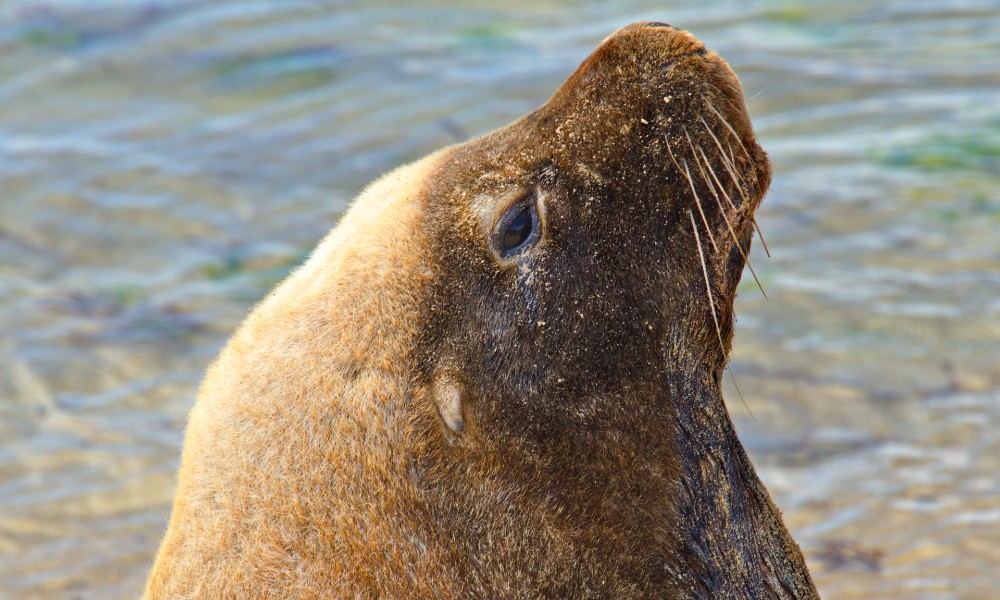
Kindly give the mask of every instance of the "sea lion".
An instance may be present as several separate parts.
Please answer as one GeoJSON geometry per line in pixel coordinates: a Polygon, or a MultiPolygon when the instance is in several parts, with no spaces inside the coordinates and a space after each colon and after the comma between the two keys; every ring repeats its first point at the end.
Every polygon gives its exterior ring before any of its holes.
{"type": "Polygon", "coordinates": [[[173,513],[146,590],[146,598],[817,598],[804,561],[737,439],[721,395],[721,378],[731,344],[735,292],[751,242],[753,215],[770,182],[770,163],[754,137],[739,81],[724,60],[686,32],[659,23],[636,23],[609,36],[542,107],[501,130],[443,150],[391,173],[364,191],[310,259],[256,308],[210,369],[188,424],[173,513]]]}

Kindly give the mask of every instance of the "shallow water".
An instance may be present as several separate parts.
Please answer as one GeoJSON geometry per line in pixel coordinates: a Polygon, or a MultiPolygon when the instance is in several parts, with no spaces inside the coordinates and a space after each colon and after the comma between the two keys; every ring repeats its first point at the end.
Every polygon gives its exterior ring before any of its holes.
{"type": "Polygon", "coordinates": [[[203,370],[253,303],[301,259],[364,184],[400,163],[511,121],[543,101],[602,37],[634,19],[662,20],[690,30],[726,57],[743,80],[759,137],[775,164],[775,182],[758,217],[773,256],[757,245],[751,257],[771,299],[743,283],[732,370],[753,417],[730,386],[727,394],[737,427],[828,598],[996,598],[1000,577],[1000,167],[1000,8],[997,2],[766,1],[725,4],[680,1],[668,9],[659,4],[550,2],[390,4],[378,2],[12,1],[0,3],[0,499],[0,598],[124,598],[138,595],[168,515],[184,422],[203,370]]]}

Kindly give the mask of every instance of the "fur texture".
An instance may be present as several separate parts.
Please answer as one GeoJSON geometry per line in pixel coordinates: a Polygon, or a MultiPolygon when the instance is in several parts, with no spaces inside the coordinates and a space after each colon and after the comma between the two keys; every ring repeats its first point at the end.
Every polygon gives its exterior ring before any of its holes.
{"type": "Polygon", "coordinates": [[[147,587],[146,598],[812,598],[817,596],[802,558],[734,433],[719,388],[732,334],[735,290],[749,249],[753,214],[770,181],[769,163],[753,136],[738,80],[723,60],[687,33],[656,23],[637,23],[607,38],[544,106],[504,129],[398,169],[366,190],[309,260],[254,311],[209,371],[188,425],[173,515],[147,587]],[[497,228],[512,206],[536,208],[540,239],[511,258],[497,252],[497,228]]]}

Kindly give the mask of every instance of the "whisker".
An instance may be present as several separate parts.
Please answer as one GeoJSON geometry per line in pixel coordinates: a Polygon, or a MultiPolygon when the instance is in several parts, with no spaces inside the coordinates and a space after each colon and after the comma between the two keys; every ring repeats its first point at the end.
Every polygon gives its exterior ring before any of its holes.
{"type": "MultiPolygon", "coordinates": [[[[688,215],[691,219],[691,230],[694,231],[694,238],[695,244],[698,248],[698,257],[701,261],[701,271],[705,278],[705,289],[708,293],[708,304],[712,310],[712,319],[715,323],[715,333],[719,338],[719,348],[722,352],[722,360],[726,360],[726,345],[722,340],[722,329],[719,325],[719,316],[715,311],[715,298],[712,297],[712,284],[708,282],[708,268],[705,264],[705,255],[701,250],[701,239],[698,235],[698,225],[694,219],[694,214],[689,207],[688,215]]],[[[736,384],[736,377],[733,373],[733,370],[727,362],[725,370],[729,372],[729,378],[733,380],[733,385],[744,407],[752,420],[757,420],[746,399],[740,390],[740,386],[736,384]]]]}
{"type": "MultiPolygon", "coordinates": [[[[723,360],[726,360],[725,351],[725,345],[722,338],[721,331],[712,293],[705,260],[693,212],[689,208],[689,216],[691,221],[697,248],[702,268],[712,315],[718,339],[723,356],[723,360]]],[[[735,388],[749,414],[755,421],[755,417],[750,409],[737,384],[733,372],[727,363],[726,368],[729,373],[735,388]]]]}
{"type": "Polygon", "coordinates": [[[732,147],[730,142],[727,140],[726,144],[729,151],[729,156],[730,162],[733,166],[734,170],[736,169],[736,164],[735,153],[732,147]]]}
{"type": "Polygon", "coordinates": [[[731,161],[732,150],[730,146],[730,155],[728,156],[720,141],[703,117],[700,118],[706,129],[715,142],[720,151],[721,158],[724,166],[731,177],[744,203],[748,201],[743,189],[741,180],[735,171],[735,163],[731,161]]]}
{"type": "MultiPolygon", "coordinates": [[[[734,211],[738,211],[715,172],[700,145],[696,151],[692,139],[688,130],[685,125],[684,132],[695,163],[703,179],[716,200],[718,206],[736,247],[744,260],[765,300],[769,299],[764,288],[739,240],[718,194],[716,187],[723,193],[734,211]],[[716,184],[709,180],[702,165],[702,161],[697,160],[699,152],[706,168],[707,166],[716,184]]],[[[718,253],[718,248],[712,235],[689,172],[685,160],[685,170],[700,213],[714,248],[718,253]]]]}
{"type": "Polygon", "coordinates": [[[755,422],[756,418],[752,411],[749,407],[736,381],[735,376],[731,369],[731,368],[727,362],[726,369],[729,374],[734,387],[748,413],[755,422]]]}
{"type": "Polygon", "coordinates": [[[728,121],[709,100],[705,100],[711,110],[718,116],[720,120],[734,136],[742,149],[743,149],[745,155],[749,160],[750,154],[744,146],[740,137],[728,121]]]}
{"type": "MultiPolygon", "coordinates": [[[[770,259],[771,254],[764,238],[759,224],[756,220],[755,215],[752,214],[751,217],[760,240],[765,250],[766,254],[770,259]]],[[[744,201],[746,201],[746,197],[743,191],[742,185],[737,181],[737,187],[744,201]]],[[[734,174],[732,170],[729,172],[736,182],[738,176],[734,174]]],[[[730,145],[730,152],[732,155],[732,150],[730,145]]]]}
{"type": "Polygon", "coordinates": [[[699,235],[697,231],[697,226],[693,213],[689,208],[689,216],[691,221],[700,260],[706,285],[707,294],[710,304],[711,312],[720,344],[720,348],[725,354],[725,346],[721,334],[721,330],[715,306],[707,270],[707,266],[701,244],[699,235]]]}
{"type": "MultiPolygon", "coordinates": [[[[692,152],[692,157],[695,157],[695,150],[691,136],[686,126],[683,126],[683,130],[684,130],[688,145],[692,152]]],[[[699,167],[700,170],[700,164],[699,167]]]]}
{"type": "MultiPolygon", "coordinates": [[[[736,208],[731,201],[715,175],[714,171],[708,161],[707,157],[699,145],[697,152],[700,153],[702,159],[700,162],[695,154],[695,149],[692,144],[692,154],[703,180],[715,199],[729,231],[734,241],[739,245],[739,241],[728,217],[727,210],[723,205],[719,196],[719,190],[727,199],[731,207],[736,211],[736,208]],[[711,180],[702,165],[708,168],[711,173],[711,180]]],[[[742,248],[740,250],[742,254],[742,248]]]]}
{"type": "Polygon", "coordinates": [[[770,258],[771,254],[764,238],[760,227],[755,217],[756,216],[752,216],[752,220],[754,227],[757,232],[759,238],[765,250],[767,257],[770,258]]]}
{"type": "MultiPolygon", "coordinates": [[[[710,190],[719,202],[717,191],[706,176],[701,161],[698,160],[697,154],[689,132],[685,125],[684,130],[693,160],[698,168],[703,180],[708,184],[710,190]]],[[[704,152],[701,152],[702,158],[704,158],[707,166],[707,159],[705,156],[704,152]]],[[[720,209],[722,209],[723,215],[726,218],[726,214],[720,203],[720,209]]],[[[736,207],[730,202],[731,205],[735,211],[736,207]]],[[[701,148],[699,144],[699,151],[701,148]]]]}
{"type": "Polygon", "coordinates": [[[723,100],[735,105],[737,102],[734,98],[743,98],[744,95],[742,90],[728,81],[724,81],[714,80],[716,81],[706,82],[707,85],[715,89],[720,94],[714,97],[717,100],[723,100]]]}
{"type": "Polygon", "coordinates": [[[726,213],[726,211],[716,190],[716,184],[725,195],[726,193],[719,181],[706,156],[701,147],[699,145],[698,152],[700,153],[705,165],[710,171],[714,184],[708,178],[702,169],[702,175],[713,194],[716,200],[726,224],[736,246],[752,275],[766,301],[768,297],[753,267],[738,238],[726,213]]]}
{"type": "MultiPolygon", "coordinates": [[[[740,182],[734,171],[734,166],[726,155],[721,143],[703,116],[699,115],[699,118],[719,149],[724,166],[736,185],[737,190],[745,203],[747,200],[740,182]]],[[[750,215],[758,235],[767,255],[770,259],[771,254],[762,233],[760,226],[756,220],[755,215],[750,215]]],[[[726,188],[719,186],[734,209],[736,208],[728,194],[724,193],[726,188]]]]}
{"type": "MultiPolygon", "coordinates": [[[[701,205],[686,160],[682,159],[684,165],[683,169],[686,174],[690,188],[694,196],[697,207],[704,223],[711,242],[717,253],[718,251],[718,247],[711,233],[711,229],[708,224],[708,222],[701,205]]],[[[678,162],[672,151],[669,141],[667,145],[668,152],[672,160],[680,172],[681,166],[678,162]]]]}
{"type": "Polygon", "coordinates": [[[707,234],[716,253],[719,253],[719,249],[714,239],[706,217],[702,207],[692,178],[686,160],[682,159],[686,175],[688,179],[690,187],[694,196],[695,202],[701,216],[702,220],[705,225],[707,234]]]}
{"type": "Polygon", "coordinates": [[[718,187],[718,191],[720,191],[726,199],[731,208],[738,213],[739,209],[736,207],[728,193],[725,189],[725,187],[721,182],[706,156],[702,148],[699,145],[699,151],[704,162],[711,175],[714,182],[718,187]]]}
{"type": "MultiPolygon", "coordinates": [[[[703,179],[719,205],[720,211],[729,229],[734,241],[739,245],[739,241],[734,231],[730,222],[726,211],[722,204],[715,186],[708,178],[702,165],[702,161],[698,160],[697,152],[700,153],[706,167],[712,169],[707,158],[700,145],[696,151],[689,132],[685,125],[684,130],[695,163],[703,179]]],[[[719,183],[720,189],[726,197],[734,211],[738,210],[719,183]]],[[[717,177],[715,182],[718,183],[717,177]]]]}
{"type": "Polygon", "coordinates": [[[707,84],[716,90],[717,94],[713,96],[711,101],[716,110],[720,112],[724,109],[729,109],[726,114],[732,114],[736,115],[744,113],[745,105],[742,92],[727,84],[722,87],[713,83],[707,84]]]}
{"type": "MultiPolygon", "coordinates": [[[[667,141],[667,146],[668,152],[675,166],[680,172],[681,167],[673,153],[668,139],[667,141]]],[[[664,136],[666,140],[666,135],[664,135],[664,136]]]]}

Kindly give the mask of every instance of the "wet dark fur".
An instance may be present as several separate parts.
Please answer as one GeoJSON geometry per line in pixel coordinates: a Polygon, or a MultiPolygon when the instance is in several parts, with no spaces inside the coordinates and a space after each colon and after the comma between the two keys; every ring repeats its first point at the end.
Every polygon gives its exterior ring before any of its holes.
{"type": "MultiPolygon", "coordinates": [[[[355,439],[332,436],[335,476],[325,483],[319,467],[308,484],[294,485],[256,509],[276,519],[321,497],[296,526],[327,532],[301,551],[293,535],[275,550],[266,535],[254,535],[255,555],[194,557],[183,569],[192,583],[170,587],[172,563],[202,547],[177,533],[165,547],[148,595],[158,597],[161,589],[254,589],[254,573],[267,572],[270,591],[296,589],[301,596],[520,598],[816,598],[805,564],[734,432],[720,391],[733,332],[733,301],[753,232],[751,218],[770,181],[770,166],[753,135],[738,81],[723,60],[685,33],[661,24],[634,24],[608,38],[543,107],[506,128],[443,152],[417,191],[422,213],[414,262],[401,265],[413,297],[400,296],[412,340],[379,360],[311,358],[353,381],[381,368],[404,383],[398,397],[375,408],[337,401],[339,391],[321,396],[309,433],[348,419],[355,439]],[[546,209],[543,241],[513,265],[501,264],[491,252],[475,202],[542,193],[546,209]],[[445,380],[462,389],[462,430],[448,429],[434,410],[434,386],[445,380]],[[225,583],[218,570],[263,561],[225,583]],[[268,552],[322,580],[272,566],[268,552]],[[214,568],[212,586],[197,565],[214,568]],[[329,560],[327,580],[314,563],[329,560]],[[338,514],[336,524],[316,514],[338,514]]],[[[360,331],[364,348],[403,323],[369,313],[373,324],[360,331]]],[[[181,496],[205,450],[186,450],[181,496]]],[[[192,530],[196,520],[176,508],[172,529],[192,530]]],[[[290,448],[287,462],[324,460],[290,448]]],[[[323,328],[320,312],[296,321],[323,328]]],[[[240,529],[227,530],[228,539],[242,539],[240,529]]],[[[252,477],[240,486],[263,486],[252,477]]]]}

